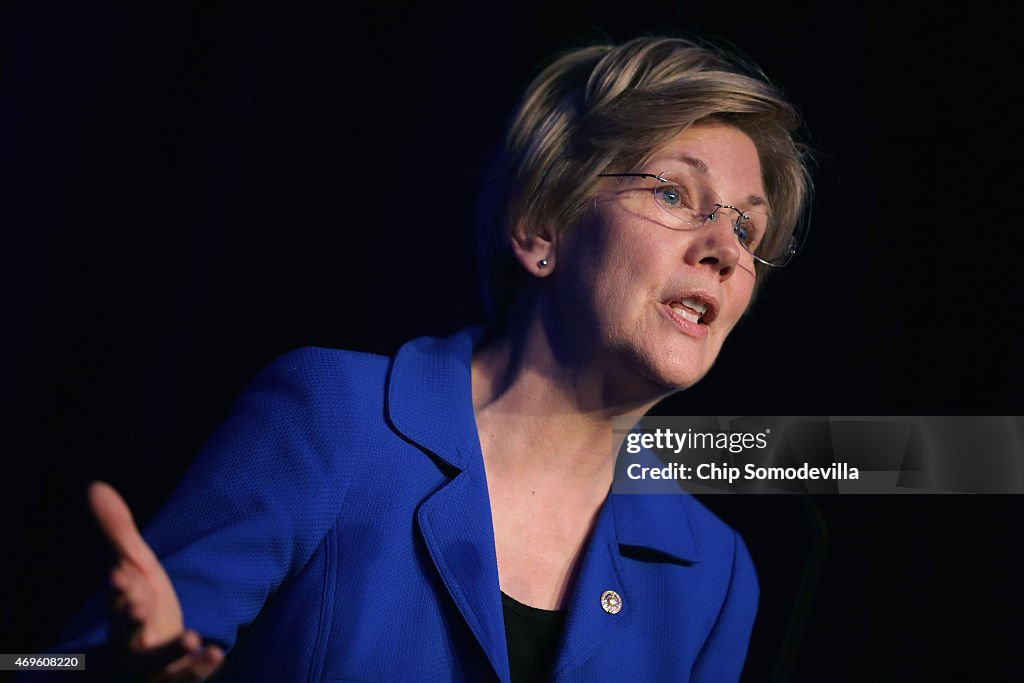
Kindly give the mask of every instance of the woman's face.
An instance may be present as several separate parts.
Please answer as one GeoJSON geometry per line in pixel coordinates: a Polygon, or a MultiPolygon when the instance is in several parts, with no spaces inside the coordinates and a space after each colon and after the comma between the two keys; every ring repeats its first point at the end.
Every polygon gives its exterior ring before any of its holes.
{"type": "MultiPolygon", "coordinates": [[[[750,301],[755,282],[754,260],[741,246],[733,229],[734,212],[723,211],[718,219],[692,230],[671,229],[672,216],[656,203],[652,191],[658,180],[638,178],[602,178],[585,216],[556,245],[557,262],[552,283],[559,319],[566,322],[571,339],[587,363],[598,363],[617,381],[650,382],[663,389],[687,388],[707,374],[728,335],[742,315],[750,301]]],[[[750,137],[732,126],[715,123],[692,126],[655,151],[638,172],[692,178],[722,199],[722,203],[745,209],[758,208],[758,198],[764,197],[758,153],[750,137]]]]}

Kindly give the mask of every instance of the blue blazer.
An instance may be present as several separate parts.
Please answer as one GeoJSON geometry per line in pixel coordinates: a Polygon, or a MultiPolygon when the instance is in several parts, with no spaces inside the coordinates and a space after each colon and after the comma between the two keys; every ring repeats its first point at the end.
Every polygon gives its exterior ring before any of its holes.
{"type": "MultiPolygon", "coordinates": [[[[509,681],[509,670],[489,501],[471,397],[470,360],[481,331],[470,328],[447,339],[421,338],[405,344],[394,358],[319,348],[300,349],[276,360],[246,390],[223,425],[213,434],[168,502],[144,533],[162,560],[178,592],[187,625],[229,650],[220,681],[509,681]]],[[[602,507],[573,589],[553,676],[557,681],[734,681],[739,678],[756,609],[757,587],[753,565],[740,537],[689,495],[610,495],[602,507]],[[610,589],[621,595],[622,609],[613,615],[602,608],[601,595],[610,589]]],[[[98,601],[72,624],[57,652],[80,652],[105,640],[108,627],[98,601]]]]}

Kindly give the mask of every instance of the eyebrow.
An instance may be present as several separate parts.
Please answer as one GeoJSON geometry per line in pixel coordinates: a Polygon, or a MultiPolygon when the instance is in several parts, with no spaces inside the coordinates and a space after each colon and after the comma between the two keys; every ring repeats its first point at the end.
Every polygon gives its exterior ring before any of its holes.
{"type": "Polygon", "coordinates": [[[675,156],[673,158],[677,159],[693,167],[705,176],[709,173],[709,166],[701,159],[684,154],[681,155],[675,156]]]}
{"type": "MultiPolygon", "coordinates": [[[[699,158],[684,154],[673,156],[670,158],[681,161],[694,168],[703,175],[709,175],[709,168],[706,162],[699,158]]],[[[747,196],[746,201],[750,206],[763,206],[767,204],[765,198],[760,195],[751,194],[747,196]]]]}

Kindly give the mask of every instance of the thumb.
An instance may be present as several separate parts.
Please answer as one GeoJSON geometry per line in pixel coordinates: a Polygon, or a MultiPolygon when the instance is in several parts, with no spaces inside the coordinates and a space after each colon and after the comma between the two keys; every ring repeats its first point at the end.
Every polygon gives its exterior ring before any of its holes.
{"type": "Polygon", "coordinates": [[[120,559],[127,559],[138,566],[154,559],[154,554],[142,537],[135,523],[131,512],[125,501],[115,489],[105,482],[95,481],[88,488],[88,498],[90,507],[102,531],[113,547],[120,559]]]}

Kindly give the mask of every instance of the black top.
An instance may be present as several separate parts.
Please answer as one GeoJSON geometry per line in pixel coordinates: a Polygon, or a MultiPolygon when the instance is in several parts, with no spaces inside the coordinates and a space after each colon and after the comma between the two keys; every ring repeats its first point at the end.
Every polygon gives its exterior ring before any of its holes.
{"type": "Polygon", "coordinates": [[[526,605],[515,600],[502,592],[502,604],[512,683],[531,683],[539,681],[547,681],[550,677],[566,615],[566,610],[545,610],[526,605]]]}

